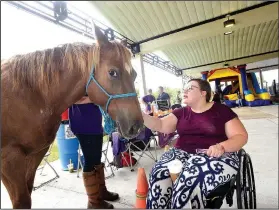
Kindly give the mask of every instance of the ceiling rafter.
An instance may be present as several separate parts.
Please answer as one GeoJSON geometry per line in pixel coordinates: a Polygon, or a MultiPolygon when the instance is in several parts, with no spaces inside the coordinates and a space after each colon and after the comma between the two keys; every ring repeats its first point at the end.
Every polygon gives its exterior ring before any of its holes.
{"type": "MultiPolygon", "coordinates": [[[[68,5],[67,10],[67,17],[63,20],[59,20],[55,18],[54,11],[54,1],[36,1],[31,3],[24,1],[5,1],[9,4],[23,10],[24,11],[48,21],[61,26],[75,32],[83,35],[88,38],[95,40],[92,30],[92,21],[101,29],[110,40],[127,40],[127,47],[131,50],[134,55],[140,52],[139,45],[135,42],[127,37],[103,24],[95,20],[88,15],[82,12],[77,13],[73,11],[73,6],[68,5]]],[[[163,59],[153,53],[148,53],[143,55],[143,61],[175,75],[178,76],[182,76],[182,71],[181,71],[169,61],[163,59]]]]}

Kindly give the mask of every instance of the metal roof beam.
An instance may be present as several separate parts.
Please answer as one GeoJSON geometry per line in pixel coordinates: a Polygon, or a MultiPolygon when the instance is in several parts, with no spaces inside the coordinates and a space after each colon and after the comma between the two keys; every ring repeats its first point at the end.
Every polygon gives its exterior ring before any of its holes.
{"type": "Polygon", "coordinates": [[[187,68],[183,70],[182,71],[189,74],[189,72],[200,72],[205,70],[206,69],[213,69],[220,68],[224,67],[224,64],[228,62],[229,66],[235,66],[243,64],[247,64],[255,62],[267,60],[267,59],[278,58],[278,50],[276,50],[274,51],[264,53],[247,56],[239,58],[228,60],[221,62],[219,62],[197,66],[191,68],[187,68]]]}
{"type": "MultiPolygon", "coordinates": [[[[80,11],[84,17],[71,10],[75,9],[67,4],[66,10],[67,12],[65,19],[58,19],[55,14],[54,5],[55,2],[51,1],[36,1],[32,2],[22,1],[5,1],[9,4],[23,10],[24,11],[48,21],[61,26],[75,32],[83,35],[91,39],[96,40],[92,32],[92,27],[91,20],[102,30],[109,40],[126,40],[127,46],[131,50],[134,55],[140,52],[140,46],[132,40],[126,37],[118,32],[95,20],[88,15],[80,11]]],[[[148,63],[177,76],[181,76],[183,72],[176,67],[174,65],[152,53],[148,53],[143,55],[144,62],[148,63]]]]}

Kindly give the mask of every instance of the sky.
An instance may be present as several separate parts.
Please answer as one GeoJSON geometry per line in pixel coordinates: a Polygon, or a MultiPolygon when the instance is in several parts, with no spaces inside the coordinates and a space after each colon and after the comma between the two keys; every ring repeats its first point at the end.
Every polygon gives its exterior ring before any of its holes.
{"type": "MultiPolygon", "coordinates": [[[[38,50],[41,50],[54,47],[62,44],[74,42],[79,42],[92,43],[93,41],[88,38],[57,25],[42,19],[1,1],[1,59],[5,59],[17,54],[22,54],[38,50]]],[[[153,66],[145,63],[144,68],[145,69],[146,83],[147,88],[152,88],[154,91],[158,89],[158,86],[162,86],[176,88],[182,88],[182,82],[181,78],[153,66]]],[[[79,2],[67,2],[82,11],[88,14],[92,17],[108,26],[113,27],[92,5],[85,1],[79,2]]],[[[141,77],[140,64],[139,60],[136,59],[132,61],[133,66],[137,72],[138,76],[135,84],[137,88],[141,88],[141,77]]]]}

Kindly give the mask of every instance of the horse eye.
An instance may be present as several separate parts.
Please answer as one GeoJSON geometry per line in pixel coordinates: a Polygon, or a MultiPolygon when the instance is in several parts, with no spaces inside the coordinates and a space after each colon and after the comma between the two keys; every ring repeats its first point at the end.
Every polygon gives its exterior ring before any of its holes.
{"type": "Polygon", "coordinates": [[[114,78],[117,78],[118,76],[118,74],[116,70],[110,70],[109,73],[110,76],[114,78]]]}

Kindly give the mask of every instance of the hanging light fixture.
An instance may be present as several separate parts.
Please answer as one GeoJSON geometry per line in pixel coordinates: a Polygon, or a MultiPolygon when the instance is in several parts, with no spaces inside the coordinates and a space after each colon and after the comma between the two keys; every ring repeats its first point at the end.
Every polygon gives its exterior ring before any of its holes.
{"type": "Polygon", "coordinates": [[[230,15],[225,16],[228,18],[225,22],[224,20],[224,24],[223,22],[225,28],[231,27],[235,25],[235,19],[229,19],[230,15]]]}
{"type": "Polygon", "coordinates": [[[233,31],[228,31],[223,34],[225,35],[229,35],[233,33],[233,31]]]}
{"type": "Polygon", "coordinates": [[[54,13],[54,17],[56,20],[57,21],[64,21],[68,16],[67,3],[62,1],[54,1],[53,4],[54,13]]]}

